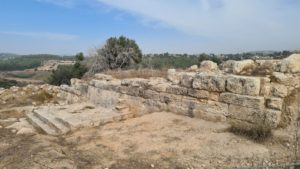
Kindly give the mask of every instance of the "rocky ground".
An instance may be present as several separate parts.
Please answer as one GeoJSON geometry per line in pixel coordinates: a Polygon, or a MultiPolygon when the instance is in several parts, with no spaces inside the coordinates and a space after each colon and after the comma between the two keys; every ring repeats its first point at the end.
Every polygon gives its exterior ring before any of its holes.
{"type": "MultiPolygon", "coordinates": [[[[78,129],[77,131],[58,137],[26,132],[22,134],[16,134],[14,130],[6,128],[14,121],[22,118],[27,111],[25,108],[15,109],[9,109],[12,111],[3,111],[2,105],[0,115],[0,168],[12,169],[53,168],[84,168],[103,169],[107,168],[114,169],[126,168],[130,169],[143,168],[156,168],[160,169],[169,168],[180,169],[195,168],[231,168],[239,166],[248,166],[267,165],[279,163],[294,162],[295,152],[295,148],[293,142],[274,136],[260,142],[255,141],[248,137],[234,133],[229,130],[229,126],[219,123],[209,122],[164,112],[153,113],[148,115],[119,122],[113,123],[100,127],[78,129]]],[[[26,109],[30,109],[29,105],[26,109]]]]}

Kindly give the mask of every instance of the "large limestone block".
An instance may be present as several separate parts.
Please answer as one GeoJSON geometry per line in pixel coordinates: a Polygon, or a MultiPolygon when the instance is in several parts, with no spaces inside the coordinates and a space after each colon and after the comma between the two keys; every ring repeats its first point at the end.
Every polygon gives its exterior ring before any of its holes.
{"type": "Polygon", "coordinates": [[[193,82],[193,88],[197,89],[210,91],[217,92],[221,92],[225,91],[225,84],[226,78],[224,75],[218,74],[214,74],[200,73],[196,75],[193,82]]]}
{"type": "Polygon", "coordinates": [[[210,101],[205,101],[201,102],[193,100],[187,100],[183,99],[182,101],[175,102],[171,102],[168,106],[168,110],[171,112],[178,114],[185,115],[190,117],[202,119],[212,121],[226,121],[226,117],[228,113],[228,106],[229,105],[218,102],[210,101]]]}
{"type": "Polygon", "coordinates": [[[284,98],[285,97],[288,95],[288,88],[286,86],[276,83],[271,83],[270,94],[271,96],[284,98]]]}
{"type": "Polygon", "coordinates": [[[88,92],[88,85],[86,84],[81,84],[74,86],[74,88],[77,92],[78,96],[79,95],[85,96],[88,92]]]}
{"type": "Polygon", "coordinates": [[[264,106],[264,97],[254,96],[241,95],[237,94],[229,93],[221,93],[220,96],[220,101],[225,103],[242,106],[252,108],[262,109],[264,106]]]}
{"type": "Polygon", "coordinates": [[[200,71],[203,72],[214,72],[219,70],[218,65],[214,62],[207,60],[206,61],[202,61],[200,64],[200,71]]]}
{"type": "Polygon", "coordinates": [[[251,74],[256,67],[256,65],[254,61],[253,60],[249,60],[235,61],[230,60],[225,62],[221,65],[221,69],[228,73],[231,73],[239,75],[250,74],[251,74]]]}
{"type": "Polygon", "coordinates": [[[281,72],[298,73],[300,73],[300,54],[293,54],[287,58],[283,59],[281,65],[281,72]]]}
{"type": "Polygon", "coordinates": [[[106,90],[110,90],[115,91],[121,86],[121,80],[113,80],[111,81],[99,80],[94,79],[89,82],[90,85],[100,89],[106,90]]]}
{"type": "Polygon", "coordinates": [[[144,103],[147,109],[147,110],[149,113],[154,112],[167,111],[167,104],[161,102],[156,100],[150,99],[146,99],[144,103]]]}
{"type": "Polygon", "coordinates": [[[226,121],[226,119],[228,115],[228,105],[226,104],[214,101],[208,101],[206,102],[199,102],[199,103],[195,105],[195,109],[193,112],[195,118],[198,118],[211,121],[226,121]]]}
{"type": "Polygon", "coordinates": [[[270,93],[270,89],[271,87],[270,80],[271,82],[270,78],[266,77],[262,77],[261,80],[261,84],[260,95],[263,96],[268,96],[270,93]]]}
{"type": "Polygon", "coordinates": [[[198,65],[193,65],[189,67],[188,70],[192,72],[196,72],[198,69],[198,65]]]}
{"type": "MultiPolygon", "coordinates": [[[[161,98],[159,98],[162,103],[166,103],[167,104],[177,102],[183,101],[181,100],[185,97],[181,95],[170,94],[168,93],[160,93],[159,96],[161,98]]],[[[191,99],[193,99],[192,97],[191,99]]]]}
{"type": "Polygon", "coordinates": [[[160,100],[160,94],[158,92],[151,90],[146,90],[142,93],[145,95],[141,96],[146,99],[159,100],[160,100]]]}
{"type": "Polygon", "coordinates": [[[148,83],[149,87],[149,89],[159,92],[166,92],[166,90],[170,85],[171,87],[171,83],[169,83],[166,79],[160,78],[151,78],[148,83]]]}
{"type": "Polygon", "coordinates": [[[270,109],[264,110],[257,109],[234,105],[229,105],[229,113],[228,118],[231,125],[236,128],[244,129],[248,130],[252,128],[257,129],[275,129],[279,125],[281,118],[281,111],[271,110],[270,109]]]}
{"type": "Polygon", "coordinates": [[[208,99],[210,95],[210,93],[208,91],[204,90],[190,89],[189,88],[188,93],[189,96],[201,99],[208,99]]]}
{"type": "Polygon", "coordinates": [[[119,100],[120,96],[120,94],[114,91],[103,90],[89,85],[88,92],[87,96],[91,102],[97,105],[99,105],[103,107],[108,108],[115,107],[117,104],[119,100]]]}
{"type": "Polygon", "coordinates": [[[83,83],[83,81],[79,79],[73,78],[69,81],[71,82],[71,86],[73,86],[83,83]]]}
{"type": "Polygon", "coordinates": [[[192,83],[194,78],[196,74],[197,73],[190,72],[186,72],[188,73],[182,73],[180,77],[180,85],[186,87],[190,88],[192,87],[192,83]]]}
{"type": "Polygon", "coordinates": [[[287,85],[285,86],[299,87],[300,84],[300,80],[299,76],[294,75],[290,74],[286,74],[279,72],[274,72],[271,77],[273,79],[271,80],[280,84],[287,85]]]}
{"type": "Polygon", "coordinates": [[[281,116],[282,112],[280,111],[270,109],[266,109],[264,113],[265,113],[265,118],[264,125],[274,129],[278,127],[277,126],[280,124],[281,118],[281,116]]]}
{"type": "Polygon", "coordinates": [[[110,75],[100,74],[99,72],[99,74],[95,74],[94,77],[99,80],[111,80],[114,78],[110,75]]]}
{"type": "Polygon", "coordinates": [[[282,60],[256,60],[257,66],[254,73],[257,74],[267,75],[271,74],[275,71],[280,71],[281,61],[282,60]]]}
{"type": "Polygon", "coordinates": [[[176,72],[176,70],[174,69],[168,69],[167,75],[167,79],[173,83],[171,84],[179,84],[180,83],[180,79],[181,73],[180,72],[176,72]]]}
{"type": "Polygon", "coordinates": [[[147,88],[149,85],[148,86],[149,80],[141,78],[132,78],[130,79],[125,79],[121,80],[121,85],[124,86],[136,87],[140,87],[147,88]]]}
{"type": "Polygon", "coordinates": [[[225,72],[229,73],[233,73],[233,66],[235,62],[234,60],[228,60],[224,62],[219,66],[221,70],[223,70],[225,72]]]}
{"type": "Polygon", "coordinates": [[[238,76],[232,75],[227,78],[226,90],[233,93],[245,95],[259,95],[260,89],[260,78],[254,77],[238,76]]]}
{"type": "Polygon", "coordinates": [[[266,98],[266,105],[268,108],[278,110],[282,110],[283,103],[283,99],[279,98],[266,98]]]}
{"type": "Polygon", "coordinates": [[[177,85],[173,85],[169,86],[166,90],[167,93],[179,95],[187,95],[188,93],[188,88],[179,86],[177,85]]]}
{"type": "Polygon", "coordinates": [[[236,74],[250,74],[256,66],[254,61],[252,60],[243,60],[241,61],[236,61],[233,66],[233,73],[236,74]]]}

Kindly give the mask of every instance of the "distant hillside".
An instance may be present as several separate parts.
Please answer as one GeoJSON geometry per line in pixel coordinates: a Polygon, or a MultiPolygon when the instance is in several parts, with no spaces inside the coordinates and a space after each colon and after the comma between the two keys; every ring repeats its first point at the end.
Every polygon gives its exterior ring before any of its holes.
{"type": "Polygon", "coordinates": [[[9,58],[18,57],[19,55],[11,53],[0,53],[0,59],[5,59],[9,58]]]}
{"type": "Polygon", "coordinates": [[[43,61],[52,60],[73,60],[74,58],[74,56],[64,56],[45,54],[25,55],[2,54],[2,59],[0,59],[0,71],[6,71],[21,70],[30,69],[38,67],[42,64],[43,61]]]}

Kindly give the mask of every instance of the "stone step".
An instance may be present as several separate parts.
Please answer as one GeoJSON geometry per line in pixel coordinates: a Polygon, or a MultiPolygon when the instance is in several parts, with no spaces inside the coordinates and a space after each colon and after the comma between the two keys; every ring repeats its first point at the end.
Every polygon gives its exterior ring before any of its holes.
{"type": "Polygon", "coordinates": [[[29,113],[26,115],[27,117],[28,122],[32,125],[38,130],[50,135],[58,135],[57,131],[53,128],[40,119],[36,116],[35,115],[34,113],[29,113]]]}
{"type": "Polygon", "coordinates": [[[70,128],[59,120],[57,120],[58,118],[56,117],[51,113],[45,110],[34,110],[33,112],[35,115],[36,116],[44,122],[53,128],[55,128],[58,133],[63,134],[68,133],[70,130],[70,128]]]}

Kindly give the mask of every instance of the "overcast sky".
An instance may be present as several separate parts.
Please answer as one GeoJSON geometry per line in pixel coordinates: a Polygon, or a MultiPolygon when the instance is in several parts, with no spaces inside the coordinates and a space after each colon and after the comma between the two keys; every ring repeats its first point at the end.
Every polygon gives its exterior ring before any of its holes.
{"type": "Polygon", "coordinates": [[[144,53],[158,53],[162,52],[181,53],[200,53],[204,52],[223,53],[232,53],[265,50],[293,50],[300,49],[300,0],[295,0],[1,0],[0,5],[0,52],[10,52],[23,54],[34,53],[73,54],[81,51],[86,52],[93,48],[101,46],[108,37],[124,35],[137,41],[144,53]]]}

